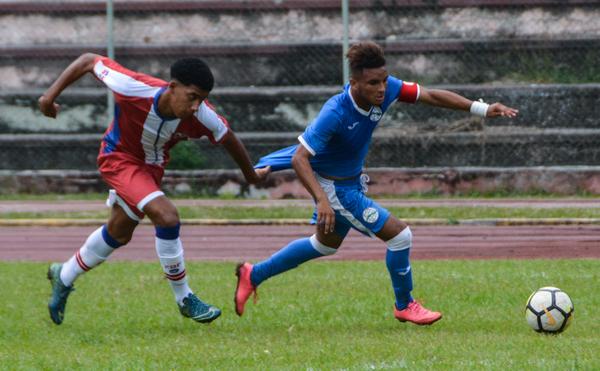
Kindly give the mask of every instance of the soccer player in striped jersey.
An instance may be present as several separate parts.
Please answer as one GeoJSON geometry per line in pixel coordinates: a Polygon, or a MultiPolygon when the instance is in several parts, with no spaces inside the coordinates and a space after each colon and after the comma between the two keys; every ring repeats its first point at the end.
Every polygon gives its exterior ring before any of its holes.
{"type": "Polygon", "coordinates": [[[395,295],[394,317],[402,322],[410,322],[420,325],[429,325],[442,318],[442,313],[426,309],[411,296],[413,284],[409,255],[412,244],[412,234],[410,228],[377,203],[365,196],[367,178],[362,170],[373,132],[386,110],[395,102],[415,103],[419,102],[435,106],[471,112],[482,117],[515,116],[518,111],[498,103],[490,105],[480,102],[474,102],[450,91],[426,89],[414,83],[405,82],[387,74],[382,47],[372,42],[361,42],[351,47],[347,54],[351,69],[350,83],[345,86],[344,91],[328,100],[316,118],[299,138],[300,144],[280,150],[262,158],[256,168],[270,166],[273,171],[293,167],[299,179],[312,196],[316,204],[313,220],[316,224],[316,233],[309,237],[293,241],[266,260],[253,265],[247,262],[239,265],[236,272],[238,280],[234,299],[238,316],[243,314],[247,300],[260,284],[271,277],[294,268],[307,261],[336,253],[351,227],[366,235],[379,238],[387,244],[386,262],[395,295]]]}
{"type": "Polygon", "coordinates": [[[106,204],[112,207],[108,222],[90,234],[80,249],[63,264],[53,263],[47,272],[52,286],[52,294],[48,305],[51,319],[56,324],[62,324],[67,299],[77,277],[102,263],[116,250],[129,242],[135,229],[146,214],[155,226],[155,247],[165,275],[169,282],[181,314],[196,321],[206,323],[213,321],[222,313],[219,309],[200,300],[190,289],[186,273],[182,243],[179,237],[180,221],[176,208],[160,189],[165,167],[169,160],[169,149],[182,140],[206,136],[212,143],[222,145],[239,166],[249,183],[258,183],[268,174],[269,168],[254,170],[245,147],[229,127],[227,122],[208,102],[207,97],[213,88],[214,80],[211,70],[201,59],[187,58],[176,61],[171,67],[171,78],[169,82],[127,69],[107,57],[86,52],[66,68],[58,78],[39,99],[39,108],[45,116],[55,118],[60,108],[55,101],[63,90],[89,72],[113,92],[115,100],[114,119],[103,136],[97,161],[101,177],[112,189],[106,204]]]}

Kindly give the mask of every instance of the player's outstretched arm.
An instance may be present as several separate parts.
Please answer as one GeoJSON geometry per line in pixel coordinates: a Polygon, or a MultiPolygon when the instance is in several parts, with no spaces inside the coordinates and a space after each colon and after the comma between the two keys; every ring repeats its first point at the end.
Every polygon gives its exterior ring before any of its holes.
{"type": "Polygon", "coordinates": [[[270,172],[270,166],[255,170],[252,165],[250,158],[246,149],[242,142],[236,136],[232,130],[228,130],[221,142],[223,146],[238,165],[248,183],[253,184],[258,183],[265,179],[270,172]]]}
{"type": "Polygon", "coordinates": [[[48,117],[55,118],[59,109],[59,105],[54,102],[63,90],[77,80],[82,77],[85,73],[93,71],[94,62],[98,54],[86,53],[80,56],[67,67],[54,82],[38,100],[39,108],[44,115],[48,117]]]}
{"type": "Polygon", "coordinates": [[[333,209],[332,209],[327,196],[316,179],[310,162],[311,154],[303,145],[299,145],[292,159],[292,166],[303,185],[312,196],[316,203],[317,215],[317,227],[322,229],[323,233],[327,234],[334,231],[335,223],[335,214],[333,209]]]}
{"type": "Polygon", "coordinates": [[[472,101],[460,95],[450,91],[439,89],[428,89],[421,87],[421,90],[418,101],[427,104],[434,106],[458,110],[469,111],[474,114],[484,117],[516,117],[519,110],[508,107],[500,103],[495,103],[491,105],[476,101],[472,101]]]}

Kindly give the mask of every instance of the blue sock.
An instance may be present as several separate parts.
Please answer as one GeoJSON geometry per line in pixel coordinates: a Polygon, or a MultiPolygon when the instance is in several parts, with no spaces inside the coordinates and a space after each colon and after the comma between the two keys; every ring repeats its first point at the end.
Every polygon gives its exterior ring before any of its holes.
{"type": "Polygon", "coordinates": [[[410,293],[413,288],[412,277],[412,273],[409,260],[409,256],[410,248],[397,251],[394,251],[387,249],[386,258],[386,263],[391,279],[396,299],[396,306],[398,310],[405,309],[413,299],[410,293]]]}
{"type": "Polygon", "coordinates": [[[303,263],[309,260],[325,256],[314,248],[309,238],[304,238],[293,241],[266,260],[256,264],[253,269],[251,275],[251,280],[253,285],[257,286],[267,279],[271,277],[294,268],[303,263]]]}

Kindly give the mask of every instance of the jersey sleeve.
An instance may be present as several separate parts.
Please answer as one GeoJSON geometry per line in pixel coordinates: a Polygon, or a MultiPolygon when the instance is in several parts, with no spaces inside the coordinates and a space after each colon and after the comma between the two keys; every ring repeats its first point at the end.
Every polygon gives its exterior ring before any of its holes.
{"type": "Polygon", "coordinates": [[[229,124],[225,118],[217,114],[213,106],[205,100],[201,104],[196,113],[196,118],[199,122],[198,124],[203,126],[206,129],[205,134],[213,144],[218,144],[229,130],[229,124]]]}
{"type": "Polygon", "coordinates": [[[156,92],[157,87],[167,86],[167,82],[144,74],[132,71],[122,66],[113,60],[107,57],[100,56],[96,58],[93,70],[94,76],[116,94],[129,97],[152,97],[156,92]]]}
{"type": "Polygon", "coordinates": [[[323,108],[319,114],[312,123],[308,126],[303,134],[298,137],[300,142],[313,156],[323,152],[330,139],[337,130],[341,121],[340,114],[333,109],[332,105],[328,103],[323,108]]]}

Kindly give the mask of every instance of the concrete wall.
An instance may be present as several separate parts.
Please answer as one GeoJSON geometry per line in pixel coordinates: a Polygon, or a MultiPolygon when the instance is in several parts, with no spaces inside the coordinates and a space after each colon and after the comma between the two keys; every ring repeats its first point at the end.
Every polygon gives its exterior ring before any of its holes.
{"type": "MultiPolygon", "coordinates": [[[[488,6],[471,1],[472,6],[453,7],[441,5],[421,6],[391,6],[393,2],[373,2],[369,5],[351,8],[350,38],[354,40],[375,39],[386,45],[390,71],[408,80],[416,80],[427,83],[465,83],[567,80],[571,82],[588,81],[599,58],[600,6],[590,1],[586,3],[539,6],[518,6],[523,1],[516,1],[514,6],[488,6]]],[[[143,6],[133,11],[117,12],[115,23],[115,39],[119,61],[130,68],[166,78],[168,66],[179,57],[191,54],[204,57],[214,68],[219,86],[340,84],[341,78],[341,54],[342,24],[338,1],[330,7],[297,4],[291,8],[279,7],[275,0],[271,6],[252,10],[239,1],[240,6],[226,9],[211,8],[182,11],[144,11],[143,6]]],[[[24,89],[34,86],[47,86],[73,58],[85,51],[104,52],[106,31],[103,11],[85,11],[47,12],[41,5],[38,12],[2,12],[0,19],[4,32],[0,33],[0,89],[24,89]]]]}
{"type": "MultiPolygon", "coordinates": [[[[566,195],[578,193],[600,194],[600,167],[554,167],[512,168],[373,168],[366,170],[371,178],[368,194],[373,197],[388,195],[398,196],[419,193],[447,195],[494,192],[542,192],[566,195]]],[[[286,198],[310,198],[292,171],[286,171],[272,174],[266,183],[257,187],[245,185],[238,171],[196,171],[192,172],[168,171],[163,182],[163,190],[173,194],[184,194],[190,192],[212,195],[225,194],[249,197],[286,198]]],[[[107,190],[96,171],[24,171],[14,172],[0,169],[0,193],[60,193],[103,192],[107,190]]]]}
{"type": "MultiPolygon", "coordinates": [[[[389,41],[402,39],[459,38],[469,39],[492,38],[573,37],[600,37],[600,8],[592,6],[579,5],[520,7],[516,1],[516,6],[494,7],[485,6],[459,7],[397,7],[375,6],[364,8],[350,8],[350,39],[383,38],[389,41]]],[[[123,12],[117,11],[115,21],[115,43],[125,45],[158,45],[170,43],[200,44],[237,41],[243,42],[322,41],[341,40],[343,31],[339,1],[337,7],[326,9],[299,5],[294,9],[281,8],[248,10],[242,8],[225,10],[209,9],[181,12],[157,11],[149,12],[140,7],[137,11],[123,12]]],[[[44,12],[44,6],[39,6],[39,12],[7,12],[0,15],[0,22],[7,31],[0,34],[0,45],[15,46],[70,44],[77,45],[105,44],[106,26],[103,12],[44,12]]]]}

